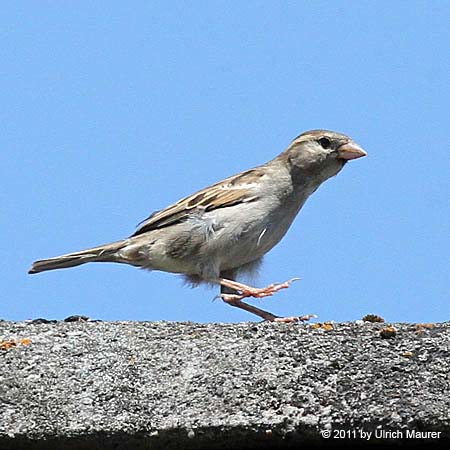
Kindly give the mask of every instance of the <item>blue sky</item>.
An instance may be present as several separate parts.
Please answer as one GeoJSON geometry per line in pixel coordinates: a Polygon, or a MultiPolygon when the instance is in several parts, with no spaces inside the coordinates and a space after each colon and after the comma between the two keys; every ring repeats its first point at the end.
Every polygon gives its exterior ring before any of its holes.
{"type": "Polygon", "coordinates": [[[0,174],[2,179],[0,228],[2,319],[19,320],[41,317],[61,319],[73,313],[105,320],[168,320],[210,322],[234,322],[258,319],[212,298],[217,292],[207,288],[187,289],[176,275],[111,264],[95,264],[31,276],[26,273],[32,261],[127,237],[148,214],[220,179],[269,160],[284,149],[293,137],[310,128],[328,128],[349,134],[368,151],[369,157],[349,163],[337,177],[330,180],[310,198],[283,241],[267,255],[256,284],[260,286],[298,276],[303,279],[274,297],[251,302],[278,315],[318,314],[320,320],[352,321],[373,312],[391,321],[431,322],[449,320],[450,274],[450,186],[449,143],[450,3],[446,1],[335,1],[287,2],[262,1],[22,2],[3,3],[0,18],[0,174]]]}

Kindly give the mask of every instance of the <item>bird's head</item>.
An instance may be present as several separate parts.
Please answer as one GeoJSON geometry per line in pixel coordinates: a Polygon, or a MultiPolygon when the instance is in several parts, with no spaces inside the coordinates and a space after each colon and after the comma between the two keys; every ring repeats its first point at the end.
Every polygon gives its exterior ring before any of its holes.
{"type": "Polygon", "coordinates": [[[303,178],[306,176],[314,180],[314,184],[318,185],[327,179],[337,174],[349,160],[355,159],[368,155],[365,151],[348,136],[336,132],[325,130],[311,130],[303,133],[293,140],[291,144],[282,155],[291,167],[292,175],[296,178],[303,178]]]}

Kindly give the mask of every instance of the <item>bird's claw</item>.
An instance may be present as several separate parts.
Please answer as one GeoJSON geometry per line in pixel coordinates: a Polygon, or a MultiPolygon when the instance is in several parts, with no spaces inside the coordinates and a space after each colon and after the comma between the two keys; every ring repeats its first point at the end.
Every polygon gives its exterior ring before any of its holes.
{"type": "Polygon", "coordinates": [[[295,281],[301,279],[296,277],[286,281],[282,283],[274,283],[267,286],[263,288],[254,288],[250,287],[250,288],[246,287],[241,290],[242,294],[241,295],[241,299],[247,297],[262,298],[270,296],[282,289],[289,288],[291,283],[295,281]]]}

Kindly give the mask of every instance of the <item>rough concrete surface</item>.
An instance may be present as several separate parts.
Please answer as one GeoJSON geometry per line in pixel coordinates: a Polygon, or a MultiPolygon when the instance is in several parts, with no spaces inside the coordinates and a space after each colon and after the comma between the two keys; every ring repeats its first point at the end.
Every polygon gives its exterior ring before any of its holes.
{"type": "Polygon", "coordinates": [[[0,321],[0,449],[174,449],[293,448],[301,444],[313,447],[342,443],[345,436],[357,444],[371,434],[367,444],[433,446],[450,438],[450,323],[421,326],[414,324],[394,324],[396,331],[379,332],[388,325],[382,323],[356,322],[324,325],[263,323],[209,324],[157,322],[60,322],[44,324],[0,321]],[[327,440],[321,433],[332,434],[327,440]]]}

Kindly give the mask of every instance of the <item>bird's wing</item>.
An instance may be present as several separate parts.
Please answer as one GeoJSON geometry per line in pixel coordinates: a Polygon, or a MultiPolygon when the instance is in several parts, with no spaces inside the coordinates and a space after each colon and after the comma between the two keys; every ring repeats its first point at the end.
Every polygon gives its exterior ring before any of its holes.
{"type": "Polygon", "coordinates": [[[132,236],[136,236],[147,232],[153,230],[165,227],[186,220],[193,211],[202,211],[206,212],[221,208],[233,206],[237,204],[254,201],[257,197],[253,188],[258,178],[264,176],[265,172],[261,166],[235,175],[186,197],[162,210],[156,211],[141,223],[136,231],[132,236]]]}

